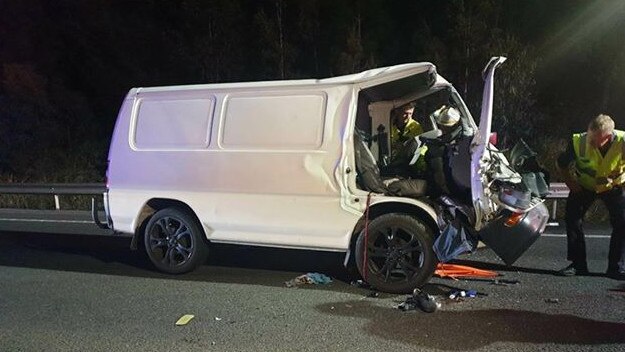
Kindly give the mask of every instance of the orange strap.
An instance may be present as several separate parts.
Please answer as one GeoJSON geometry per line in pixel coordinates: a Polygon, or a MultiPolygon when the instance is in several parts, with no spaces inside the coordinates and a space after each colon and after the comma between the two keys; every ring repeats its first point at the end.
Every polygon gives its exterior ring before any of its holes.
{"type": "Polygon", "coordinates": [[[449,277],[453,279],[461,277],[487,278],[491,278],[495,277],[499,275],[497,272],[493,271],[479,269],[468,266],[451,264],[447,264],[439,263],[434,273],[436,275],[442,278],[449,277]]]}

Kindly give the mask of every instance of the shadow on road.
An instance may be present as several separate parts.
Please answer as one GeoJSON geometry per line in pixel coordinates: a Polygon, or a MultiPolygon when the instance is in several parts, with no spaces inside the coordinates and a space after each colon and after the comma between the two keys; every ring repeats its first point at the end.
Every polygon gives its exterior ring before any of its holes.
{"type": "MultiPolygon", "coordinates": [[[[212,245],[208,262],[193,272],[181,275],[170,275],[156,272],[143,250],[130,251],[130,238],[47,234],[17,233],[0,233],[0,265],[7,266],[69,271],[88,272],[101,274],[160,278],[165,279],[248,284],[271,286],[283,286],[284,282],[306,272],[321,272],[347,284],[351,277],[343,266],[344,253],[337,253],[216,244],[212,245]]],[[[331,290],[351,290],[349,285],[314,286],[331,290]]]]}
{"type": "Polygon", "coordinates": [[[565,315],[503,309],[456,311],[439,311],[433,314],[414,312],[403,313],[397,310],[376,306],[370,302],[361,300],[318,305],[316,309],[326,314],[369,319],[364,328],[367,334],[393,341],[410,344],[416,347],[457,351],[478,349],[499,342],[571,345],[625,344],[625,324],[592,320],[569,315],[565,315]]]}

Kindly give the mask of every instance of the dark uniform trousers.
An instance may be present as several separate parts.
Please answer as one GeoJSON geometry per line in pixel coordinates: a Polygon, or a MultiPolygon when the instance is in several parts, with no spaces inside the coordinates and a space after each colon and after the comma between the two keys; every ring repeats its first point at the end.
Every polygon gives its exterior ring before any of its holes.
{"type": "Polygon", "coordinates": [[[583,218],[591,204],[597,199],[602,200],[608,209],[612,231],[609,250],[608,261],[608,271],[618,271],[625,272],[625,190],[620,187],[609,191],[598,194],[584,189],[580,192],[570,193],[567,199],[566,210],[566,220],[568,251],[568,260],[572,261],[577,269],[586,269],[586,250],[584,234],[582,228],[583,218]]]}

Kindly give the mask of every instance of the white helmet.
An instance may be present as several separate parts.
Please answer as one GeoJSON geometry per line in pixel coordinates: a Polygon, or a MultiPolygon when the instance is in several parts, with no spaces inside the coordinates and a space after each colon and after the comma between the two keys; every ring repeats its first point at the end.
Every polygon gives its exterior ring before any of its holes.
{"type": "Polygon", "coordinates": [[[434,119],[438,125],[449,127],[456,125],[460,120],[461,115],[458,109],[454,107],[446,106],[448,105],[443,105],[438,109],[431,114],[434,119]]]}

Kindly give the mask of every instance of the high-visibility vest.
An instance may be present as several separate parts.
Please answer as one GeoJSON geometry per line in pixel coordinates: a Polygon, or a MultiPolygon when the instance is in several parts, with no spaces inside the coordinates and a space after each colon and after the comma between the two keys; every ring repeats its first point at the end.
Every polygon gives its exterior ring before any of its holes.
{"type": "MultiPolygon", "coordinates": [[[[407,157],[409,159],[413,156],[407,156],[403,143],[410,139],[414,138],[423,132],[423,129],[420,123],[415,120],[410,118],[401,132],[396,126],[392,125],[391,130],[391,162],[407,157]]],[[[425,145],[420,152],[421,156],[413,166],[418,171],[425,171],[425,158],[422,156],[427,152],[427,148],[425,145]]]]}
{"type": "Polygon", "coordinates": [[[573,145],[576,158],[573,172],[576,177],[579,184],[584,188],[598,193],[602,193],[620,185],[625,184],[625,131],[614,130],[615,136],[607,153],[604,155],[595,147],[590,144],[587,137],[587,133],[573,134],[573,145]]]}
{"type": "Polygon", "coordinates": [[[393,125],[391,129],[391,142],[394,144],[398,142],[402,142],[409,138],[413,138],[422,133],[423,133],[423,129],[420,123],[415,120],[410,118],[407,122],[402,131],[400,131],[397,127],[393,125]]]}

